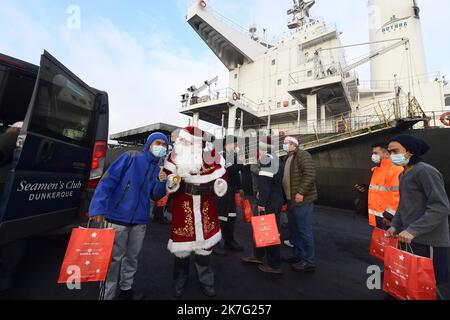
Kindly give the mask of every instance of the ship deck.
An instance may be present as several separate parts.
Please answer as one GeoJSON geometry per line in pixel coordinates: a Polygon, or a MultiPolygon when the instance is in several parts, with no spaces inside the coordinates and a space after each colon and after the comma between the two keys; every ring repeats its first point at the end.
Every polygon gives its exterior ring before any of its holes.
{"type": "MultiPolygon", "coordinates": [[[[346,211],[317,207],[314,216],[314,225],[318,268],[315,274],[304,275],[293,272],[288,264],[283,265],[284,275],[278,276],[261,274],[255,266],[242,264],[240,260],[241,254],[230,254],[226,257],[214,257],[214,268],[216,272],[218,292],[217,299],[244,300],[254,299],[259,300],[291,300],[328,299],[351,300],[384,300],[388,297],[380,290],[372,291],[368,290],[366,284],[368,278],[367,271],[368,266],[380,263],[368,255],[371,232],[365,217],[358,216],[346,211]]],[[[28,243],[28,251],[24,261],[17,271],[19,275],[15,289],[3,296],[3,298],[24,299],[61,299],[65,300],[80,299],[97,299],[97,284],[83,284],[81,291],[69,291],[63,286],[56,284],[59,271],[68,241],[67,237],[59,239],[34,239],[28,243]]],[[[167,250],[166,246],[171,226],[151,225],[146,237],[136,281],[135,288],[151,300],[172,300],[171,289],[173,258],[167,250]]],[[[251,254],[252,235],[250,225],[238,222],[237,237],[246,248],[245,254],[251,254]]],[[[196,276],[191,268],[190,283],[184,299],[204,299],[196,283],[196,276]]],[[[290,253],[290,249],[283,245],[282,252],[285,256],[290,253]]]]}

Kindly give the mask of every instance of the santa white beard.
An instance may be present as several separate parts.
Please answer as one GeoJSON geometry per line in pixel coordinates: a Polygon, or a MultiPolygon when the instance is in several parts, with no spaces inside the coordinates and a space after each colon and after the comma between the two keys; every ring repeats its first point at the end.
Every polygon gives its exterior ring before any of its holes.
{"type": "Polygon", "coordinates": [[[203,148],[202,144],[196,144],[189,146],[187,146],[177,141],[174,145],[174,156],[173,160],[177,168],[177,174],[181,177],[185,177],[194,174],[199,174],[203,166],[203,148]]]}

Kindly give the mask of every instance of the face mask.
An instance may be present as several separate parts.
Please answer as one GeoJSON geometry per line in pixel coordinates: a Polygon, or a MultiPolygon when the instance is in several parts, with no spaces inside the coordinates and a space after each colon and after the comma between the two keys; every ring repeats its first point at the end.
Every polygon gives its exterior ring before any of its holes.
{"type": "Polygon", "coordinates": [[[162,146],[154,146],[152,149],[152,153],[155,157],[160,158],[165,157],[167,155],[167,151],[166,147],[162,146]]]}
{"type": "Polygon", "coordinates": [[[394,154],[392,155],[391,156],[391,160],[395,165],[400,166],[407,166],[411,160],[406,158],[405,154],[394,154]]]}
{"type": "Polygon", "coordinates": [[[289,147],[289,145],[288,144],[284,144],[283,146],[283,150],[287,153],[289,153],[290,152],[289,147]]]}
{"type": "Polygon", "coordinates": [[[381,162],[381,157],[379,156],[380,155],[374,154],[372,156],[372,162],[376,164],[380,164],[381,162]]]}

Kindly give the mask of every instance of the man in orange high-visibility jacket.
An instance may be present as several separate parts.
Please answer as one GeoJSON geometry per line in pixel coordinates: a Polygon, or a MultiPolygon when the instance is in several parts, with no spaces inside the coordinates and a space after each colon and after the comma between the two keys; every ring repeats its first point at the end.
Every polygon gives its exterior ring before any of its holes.
{"type": "Polygon", "coordinates": [[[385,229],[390,226],[391,222],[395,215],[400,201],[399,184],[399,177],[403,172],[403,168],[396,166],[392,163],[388,149],[388,145],[383,143],[373,145],[372,161],[379,166],[372,169],[373,173],[369,189],[369,222],[371,226],[385,229]]]}

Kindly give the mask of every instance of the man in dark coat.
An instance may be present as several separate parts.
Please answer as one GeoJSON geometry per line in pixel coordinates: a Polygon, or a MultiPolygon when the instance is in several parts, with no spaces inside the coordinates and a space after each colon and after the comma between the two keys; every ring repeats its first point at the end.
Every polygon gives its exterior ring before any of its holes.
{"type": "MultiPolygon", "coordinates": [[[[221,154],[226,163],[226,173],[225,177],[228,182],[228,190],[224,198],[219,198],[218,204],[219,210],[219,217],[221,225],[225,249],[230,251],[241,252],[244,250],[243,246],[238,243],[235,238],[235,227],[237,219],[237,211],[235,197],[236,194],[240,194],[241,197],[244,197],[244,193],[241,179],[242,165],[238,164],[236,149],[236,137],[232,136],[228,136],[224,142],[224,150],[221,154]]],[[[216,254],[223,255],[223,252],[216,246],[215,251],[216,254]]]]}
{"type": "MultiPolygon", "coordinates": [[[[280,228],[281,209],[285,201],[283,191],[283,180],[284,164],[281,158],[275,156],[275,146],[272,144],[271,139],[267,139],[267,143],[263,142],[259,142],[260,154],[260,170],[258,176],[258,189],[259,193],[257,201],[258,207],[258,215],[275,214],[279,230],[280,228]]],[[[246,263],[257,264],[259,270],[265,273],[278,274],[282,274],[281,265],[281,245],[264,248],[258,248],[254,247],[254,251],[253,256],[241,258],[246,263]],[[263,261],[266,257],[266,263],[263,261]]]]}

